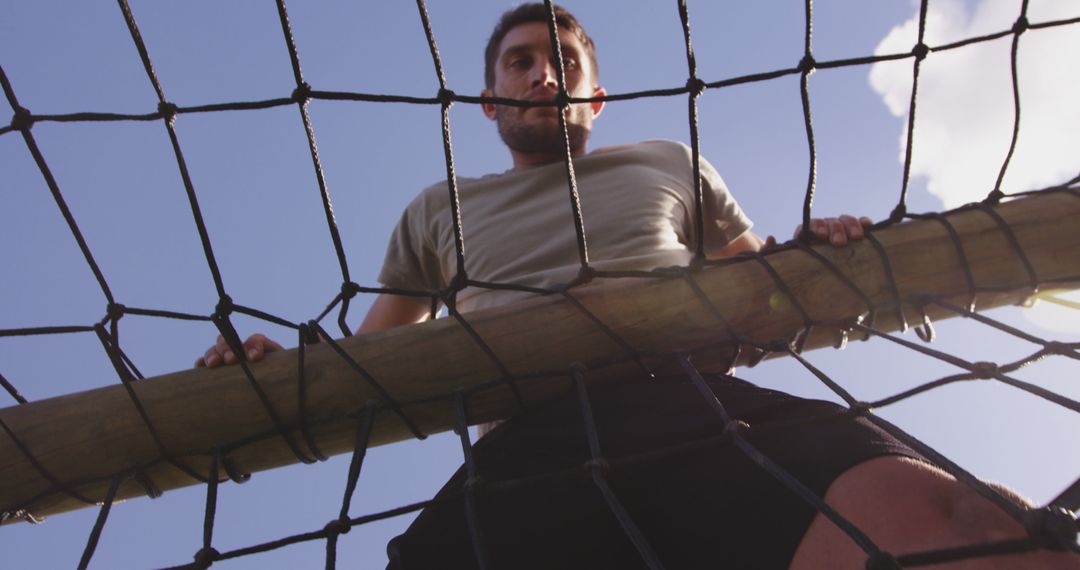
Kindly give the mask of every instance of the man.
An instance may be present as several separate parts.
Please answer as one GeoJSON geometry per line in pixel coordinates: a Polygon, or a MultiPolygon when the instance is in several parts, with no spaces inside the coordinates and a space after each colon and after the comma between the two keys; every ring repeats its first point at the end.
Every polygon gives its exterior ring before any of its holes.
{"type": "MultiPolygon", "coordinates": [[[[390,568],[473,568],[480,558],[497,568],[641,568],[642,560],[582,467],[590,458],[577,399],[569,397],[510,420],[479,440],[473,451],[481,479],[494,483],[579,468],[580,474],[512,488],[479,487],[476,492],[479,538],[467,529],[461,495],[467,482],[462,469],[406,532],[389,545],[390,568]]],[[[883,432],[861,420],[819,422],[785,432],[755,433],[755,423],[830,415],[837,408],[829,403],[801,400],[730,378],[712,378],[709,385],[734,417],[750,424],[749,440],[867,534],[882,550],[899,554],[1026,536],[1023,526],[883,432]]],[[[605,475],[659,561],[669,568],[865,568],[867,556],[848,537],[727,442],[718,442],[612,470],[605,475]]],[[[565,183],[565,147],[557,106],[519,107],[485,103],[482,112],[496,123],[514,166],[503,174],[459,181],[469,277],[477,280],[553,288],[574,278],[579,266],[565,183]]],[[[598,101],[569,105],[565,112],[570,151],[575,163],[594,268],[645,269],[690,263],[694,240],[691,156],[684,145],[661,141],[587,151],[588,136],[605,103],[598,101]]],[[[605,457],[612,461],[716,435],[723,428],[685,379],[632,380],[589,390],[605,457]]],[[[560,92],[545,8],[529,3],[505,13],[489,41],[485,55],[486,96],[550,102],[560,92]]],[[[449,202],[444,182],[425,190],[409,205],[391,239],[380,280],[389,287],[436,290],[448,287],[457,272],[449,202]]],[[[708,258],[723,258],[764,245],[711,166],[701,162],[706,223],[703,236],[708,258]]],[[[576,98],[602,97],[593,42],[571,13],[556,7],[566,92],[576,98]]],[[[430,307],[405,296],[379,295],[359,329],[359,334],[426,320],[430,307]]],[[[973,559],[946,568],[1080,567],[1063,553],[1040,552],[1031,555],[973,559]]],[[[812,232],[838,246],[863,237],[864,219],[844,217],[813,221],[812,232]]],[[[526,295],[518,291],[462,290],[456,305],[463,312],[504,304],[526,295]]],[[[211,367],[237,360],[221,339],[199,361],[211,367]]],[[[281,346],[257,334],[243,345],[251,361],[281,346]]]]}

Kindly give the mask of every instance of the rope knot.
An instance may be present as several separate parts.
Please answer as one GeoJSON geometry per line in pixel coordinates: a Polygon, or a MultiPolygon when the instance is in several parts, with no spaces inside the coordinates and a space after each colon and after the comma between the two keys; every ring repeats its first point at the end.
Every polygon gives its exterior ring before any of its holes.
{"type": "Polygon", "coordinates": [[[579,285],[588,283],[595,279],[597,272],[592,266],[582,266],[579,270],[578,277],[573,281],[574,285],[579,285]]]}
{"type": "Polygon", "coordinates": [[[907,214],[906,204],[901,203],[896,206],[891,212],[887,221],[888,223],[893,224],[902,222],[907,214]]]}
{"type": "Polygon", "coordinates": [[[707,88],[707,84],[701,78],[693,77],[687,80],[686,86],[691,96],[696,97],[700,96],[707,88]]]}
{"type": "Polygon", "coordinates": [[[569,95],[564,89],[560,89],[556,95],[554,100],[560,108],[564,108],[569,106],[571,97],[569,95]]]}
{"type": "Polygon", "coordinates": [[[1045,344],[1045,349],[1049,352],[1064,356],[1074,353],[1073,349],[1065,343],[1058,341],[1050,341],[1045,344]]]}
{"type": "Polygon", "coordinates": [[[178,106],[172,102],[163,101],[158,103],[158,112],[170,127],[174,124],[178,113],[178,106]]]}
{"type": "Polygon", "coordinates": [[[211,547],[206,547],[201,549],[194,555],[195,566],[200,569],[204,569],[208,568],[221,557],[220,552],[211,547]]]}
{"type": "Polygon", "coordinates": [[[447,287],[447,288],[442,291],[455,293],[461,291],[467,286],[468,276],[462,273],[457,273],[451,280],[447,287]]]}
{"type": "Polygon", "coordinates": [[[912,53],[915,57],[917,61],[921,61],[927,57],[931,50],[925,43],[920,42],[913,47],[912,53]]]}
{"type": "Polygon", "coordinates": [[[812,230],[810,229],[809,224],[802,224],[803,227],[796,237],[798,241],[804,244],[813,244],[816,237],[812,230]]]}
{"type": "Polygon", "coordinates": [[[998,373],[998,365],[992,362],[981,361],[973,364],[971,371],[979,379],[990,379],[995,377],[998,373]]]}
{"type": "Polygon", "coordinates": [[[1017,35],[1021,34],[1027,30],[1030,26],[1028,19],[1022,15],[1016,21],[1012,27],[1012,32],[1017,35]]]}
{"type": "Polygon", "coordinates": [[[440,88],[438,92],[437,99],[442,105],[442,106],[447,108],[451,107],[456,100],[457,96],[455,92],[451,90],[444,88],[440,88]]]}
{"type": "Polygon", "coordinates": [[[870,412],[873,408],[873,406],[870,402],[860,401],[852,405],[849,408],[852,413],[858,416],[864,416],[870,412]]]}
{"type": "Polygon", "coordinates": [[[29,131],[32,127],[35,121],[34,117],[30,111],[23,107],[19,106],[14,109],[14,114],[11,121],[11,128],[20,131],[29,131]]]}
{"type": "Polygon", "coordinates": [[[319,344],[321,340],[317,331],[318,327],[317,321],[311,320],[306,323],[301,323],[299,326],[299,334],[305,344],[319,344]]]}
{"type": "Polygon", "coordinates": [[[123,317],[126,311],[126,307],[122,304],[116,303],[111,303],[107,305],[106,314],[107,321],[108,320],[116,321],[123,317]]]}
{"type": "Polygon", "coordinates": [[[246,472],[242,472],[238,470],[235,463],[230,455],[226,453],[219,456],[221,464],[226,473],[227,477],[236,484],[243,484],[250,480],[251,474],[246,472]]]}
{"type": "Polygon", "coordinates": [[[1062,507],[1054,506],[1049,506],[1045,508],[1028,512],[1024,522],[1027,531],[1040,547],[1055,550],[1067,550],[1076,543],[1078,535],[1077,522],[1072,513],[1062,507]]]}
{"type": "Polygon", "coordinates": [[[342,517],[331,521],[324,526],[324,531],[333,536],[346,534],[351,530],[352,526],[350,523],[348,518],[342,517]]]}
{"type": "Polygon", "coordinates": [[[229,295],[223,295],[215,307],[214,316],[220,318],[226,317],[232,314],[234,310],[234,306],[233,301],[229,295]]]}
{"type": "Polygon", "coordinates": [[[812,73],[816,68],[816,61],[811,53],[807,53],[800,61],[797,68],[800,71],[807,74],[812,73]]]}
{"type": "Polygon", "coordinates": [[[350,300],[356,296],[359,291],[359,287],[356,283],[349,281],[342,283],[340,292],[342,300],[350,300]]]}
{"type": "Polygon", "coordinates": [[[866,570],[902,570],[903,566],[899,562],[892,554],[883,551],[879,551],[868,558],[866,564],[866,570]]]}
{"type": "Polygon", "coordinates": [[[305,104],[310,100],[312,91],[310,84],[302,81],[294,90],[291,95],[292,100],[301,105],[305,104]]]}
{"type": "Polygon", "coordinates": [[[1005,197],[1005,193],[998,188],[996,188],[989,193],[983,203],[994,204],[999,203],[1001,199],[1005,197]]]}
{"type": "MultiPolygon", "coordinates": [[[[468,276],[462,273],[457,273],[451,280],[447,287],[436,291],[436,298],[442,302],[452,315],[456,310],[457,294],[468,285],[468,276]]],[[[434,316],[435,310],[435,306],[433,303],[432,310],[432,316],[434,316]]]]}

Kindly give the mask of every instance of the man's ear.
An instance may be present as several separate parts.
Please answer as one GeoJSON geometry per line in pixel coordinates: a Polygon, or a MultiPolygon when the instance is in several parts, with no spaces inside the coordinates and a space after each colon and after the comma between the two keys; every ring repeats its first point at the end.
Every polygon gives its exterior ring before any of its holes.
{"type": "MultiPolygon", "coordinates": [[[[492,103],[482,103],[481,107],[486,117],[492,120],[496,120],[496,105],[492,103]]],[[[484,88],[481,92],[481,97],[493,97],[494,95],[493,90],[484,88]]]]}
{"type": "MultiPolygon", "coordinates": [[[[600,115],[601,112],[604,107],[606,102],[602,101],[595,101],[590,103],[591,108],[593,113],[593,119],[600,115]]],[[[601,87],[597,87],[593,92],[592,97],[602,97],[606,96],[606,90],[601,87]]]]}

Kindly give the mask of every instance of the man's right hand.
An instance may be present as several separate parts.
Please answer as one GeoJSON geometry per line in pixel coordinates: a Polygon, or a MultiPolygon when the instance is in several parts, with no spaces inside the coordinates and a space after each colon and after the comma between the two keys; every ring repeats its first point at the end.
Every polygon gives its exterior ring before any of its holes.
{"type": "MultiPolygon", "coordinates": [[[[195,367],[202,367],[213,368],[223,365],[231,365],[239,362],[237,356],[225,341],[223,337],[219,335],[214,345],[209,348],[204,355],[198,358],[195,363],[195,367]]],[[[262,334],[254,334],[244,341],[243,346],[247,361],[254,362],[261,360],[264,354],[271,352],[284,350],[283,346],[262,334]]]]}

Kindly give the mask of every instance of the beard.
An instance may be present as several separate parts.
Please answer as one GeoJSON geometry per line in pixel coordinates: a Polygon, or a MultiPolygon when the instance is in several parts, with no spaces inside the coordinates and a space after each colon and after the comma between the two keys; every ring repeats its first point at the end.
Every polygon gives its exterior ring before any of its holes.
{"type": "MultiPolygon", "coordinates": [[[[546,108],[558,112],[558,108],[496,106],[496,117],[499,134],[504,143],[512,150],[526,154],[563,154],[565,150],[563,135],[557,116],[525,118],[524,113],[531,111],[535,115],[542,113],[546,108]]],[[[575,155],[585,148],[591,131],[591,119],[590,110],[587,105],[578,104],[570,107],[567,114],[566,127],[571,154],[575,155]]]]}

